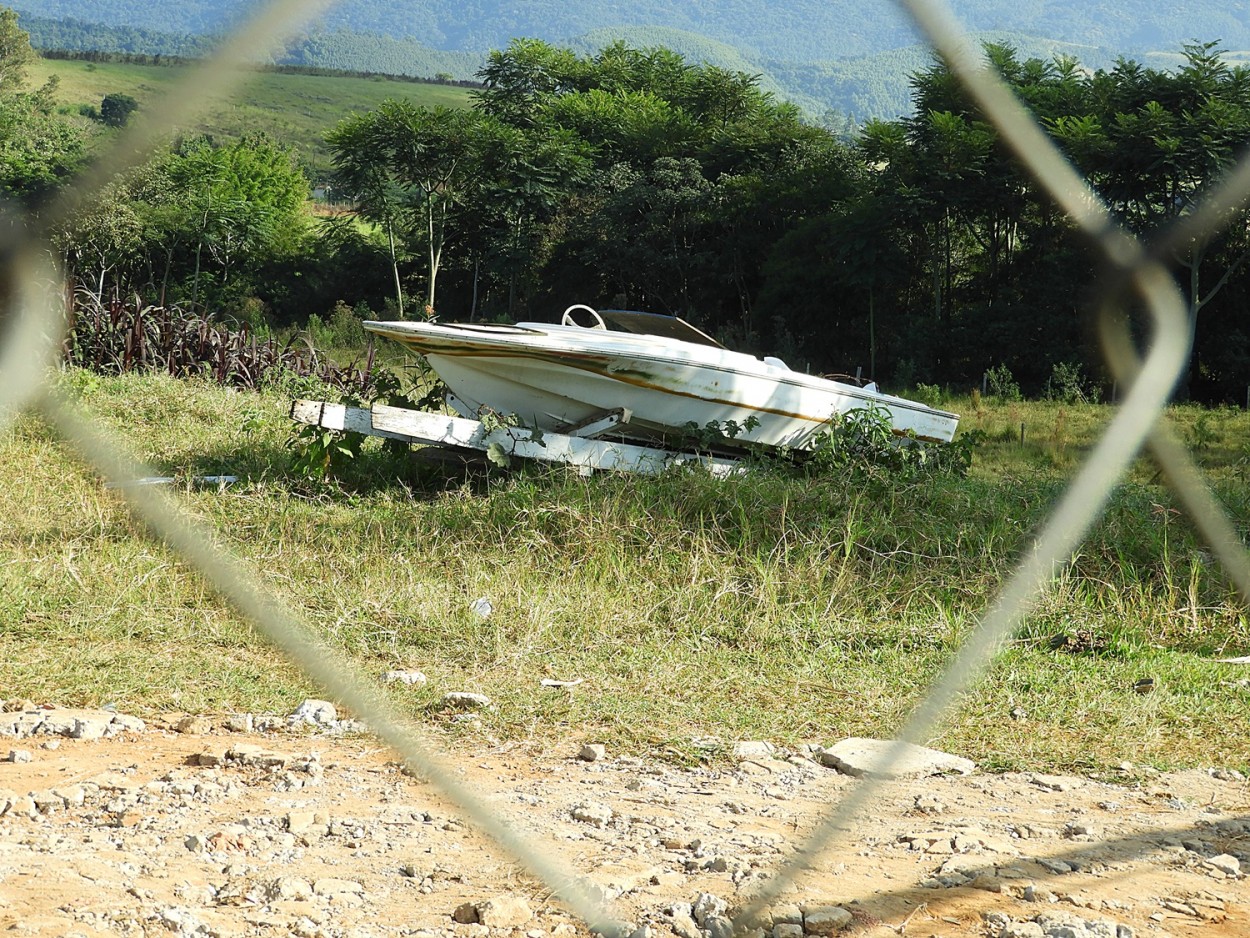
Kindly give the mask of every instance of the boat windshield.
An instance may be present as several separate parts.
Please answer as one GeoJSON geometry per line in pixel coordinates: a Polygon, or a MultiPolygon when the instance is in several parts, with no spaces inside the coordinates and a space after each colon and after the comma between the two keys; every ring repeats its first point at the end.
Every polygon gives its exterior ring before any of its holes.
{"type": "Polygon", "coordinates": [[[724,349],[723,345],[705,333],[681,319],[676,317],[653,313],[623,310],[598,310],[598,314],[606,323],[628,332],[677,340],[724,349]]]}

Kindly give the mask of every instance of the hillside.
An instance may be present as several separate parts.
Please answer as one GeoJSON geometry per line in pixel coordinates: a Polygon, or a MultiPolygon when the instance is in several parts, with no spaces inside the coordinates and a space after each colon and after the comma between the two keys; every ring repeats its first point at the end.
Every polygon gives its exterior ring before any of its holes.
{"type": "MultiPolygon", "coordinates": [[[[304,65],[420,76],[472,77],[490,51],[519,36],[536,37],[587,52],[619,38],[639,47],[665,45],[694,60],[762,76],[762,86],[817,116],[832,108],[858,119],[896,116],[907,109],[907,75],[926,62],[927,52],[911,24],[890,4],[865,4],[842,0],[739,0],[717,4],[646,0],[568,4],[545,0],[509,5],[492,0],[344,0],[289,44],[280,61],[304,65]]],[[[1243,15],[1214,0],[1195,0],[1181,7],[1142,0],[1097,0],[1080,6],[1033,0],[1008,5],[982,0],[954,0],[953,6],[974,35],[1010,42],[1027,55],[1074,54],[1086,65],[1099,68],[1121,55],[1144,60],[1175,54],[1186,41],[1220,40],[1228,50],[1250,49],[1250,24],[1243,15]]],[[[219,35],[244,21],[255,0],[189,0],[176,4],[147,4],[134,0],[16,0],[37,48],[87,48],[176,54],[195,37],[219,35]],[[166,35],[168,48],[152,49],[166,35]],[[79,20],[75,28],[64,28],[66,19],[79,20]]]]}
{"type": "MultiPolygon", "coordinates": [[[[468,90],[459,86],[342,76],[324,76],[257,71],[231,101],[212,104],[179,132],[206,133],[218,138],[236,138],[246,131],[264,131],[276,139],[296,145],[312,179],[319,179],[329,167],[330,157],[323,135],[339,121],[353,113],[370,110],[388,98],[406,99],[422,105],[467,106],[468,90]]],[[[97,106],[105,94],[116,92],[132,95],[143,106],[169,91],[186,70],[181,67],[40,59],[31,69],[32,82],[41,83],[53,73],[61,79],[57,99],[60,106],[76,111],[79,104],[97,106]]]]}

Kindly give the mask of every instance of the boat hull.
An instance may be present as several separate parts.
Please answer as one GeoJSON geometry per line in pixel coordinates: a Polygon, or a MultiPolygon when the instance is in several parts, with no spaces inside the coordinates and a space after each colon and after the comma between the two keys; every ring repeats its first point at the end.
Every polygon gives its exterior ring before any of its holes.
{"type": "Polygon", "coordinates": [[[367,322],[365,328],[402,343],[423,355],[472,417],[483,407],[514,416],[523,424],[554,431],[612,409],[625,408],[631,412],[630,431],[660,437],[711,424],[724,428],[730,421],[742,428],[733,441],[780,447],[804,447],[836,414],[873,407],[887,412],[896,433],[931,441],[950,441],[959,418],[912,401],[805,374],[744,354],[690,343],[569,326],[523,323],[516,327],[404,322],[367,322]]]}

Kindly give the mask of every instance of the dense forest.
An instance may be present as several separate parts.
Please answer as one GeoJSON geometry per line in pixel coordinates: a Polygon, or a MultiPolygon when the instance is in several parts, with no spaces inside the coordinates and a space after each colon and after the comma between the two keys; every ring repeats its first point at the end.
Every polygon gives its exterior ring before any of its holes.
{"type": "MultiPolygon", "coordinates": [[[[483,66],[490,50],[502,48],[514,37],[539,38],[589,55],[618,40],[638,49],[665,48],[680,52],[687,60],[761,76],[761,88],[800,106],[809,117],[839,127],[876,118],[892,119],[907,114],[911,98],[906,76],[928,64],[926,47],[894,2],[860,3],[849,0],[736,0],[732,3],[696,4],[659,0],[609,2],[506,4],[490,0],[343,0],[272,56],[274,63],[465,80],[483,66]]],[[[1086,4],[1020,3],[1005,6],[988,0],[955,0],[952,6],[976,40],[1011,45],[1025,58],[1072,54],[1089,68],[1111,68],[1122,53],[1154,66],[1196,35],[1221,38],[1228,50],[1250,50],[1250,25],[1242,14],[1214,0],[1197,0],[1178,7],[1137,0],[1094,0],[1086,4]]],[[[136,0],[19,0],[23,23],[37,48],[177,55],[242,23],[257,0],[188,0],[175,4],[140,3],[136,0]]]]}
{"type": "MultiPolygon", "coordinates": [[[[563,43],[599,28],[668,27],[736,46],[748,56],[795,62],[817,62],[872,54],[918,43],[918,36],[897,5],[886,0],[737,0],[727,3],[692,3],[673,0],[587,0],[574,4],[553,0],[507,3],[496,0],[345,0],[330,7],[320,21],[324,28],[420,40],[433,48],[479,52],[504,46],[513,36],[538,37],[563,43]]],[[[1035,0],[1007,5],[991,0],[953,0],[951,7],[971,32],[1004,31],[1019,35],[1134,52],[1164,48],[1191,37],[1198,23],[1206,35],[1220,36],[1234,49],[1250,48],[1250,25],[1238,7],[1213,0],[1193,0],[1181,5],[1158,4],[1152,0],[1092,0],[1083,4],[1060,4],[1035,0]]],[[[110,25],[125,25],[172,33],[212,34],[225,32],[238,25],[259,5],[257,0],[182,0],[175,4],[154,4],[137,0],[21,0],[17,5],[22,12],[55,19],[74,18],[110,25]]]]}
{"type": "MultiPolygon", "coordinates": [[[[534,40],[516,40],[490,56],[468,108],[424,107],[396,100],[344,119],[328,136],[335,169],[333,197],[352,210],[315,220],[305,207],[309,185],[291,148],[259,136],[223,144],[200,138],[175,139],[149,163],[118,178],[57,237],[57,247],[80,289],[95,296],[136,295],[265,324],[300,322],[312,314],[548,319],[574,301],[679,314],[736,346],[771,353],[814,371],[863,371],[888,386],[977,386],[987,372],[1036,394],[1058,378],[1097,394],[1099,373],[1084,322],[1095,260],[1064,218],[1009,159],[1001,142],[941,63],[932,62],[911,77],[913,117],[869,122],[850,139],[805,120],[797,109],[762,91],[756,76],[690,62],[675,52],[616,44],[589,55],[534,40]]],[[[1250,70],[1226,62],[1218,43],[1195,43],[1178,50],[1178,68],[1158,71],[1127,59],[1091,72],[1072,59],[1025,59],[1008,46],[988,46],[985,53],[1129,229],[1146,235],[1186,212],[1250,141],[1250,70]]],[[[1174,258],[1175,271],[1190,301],[1196,348],[1186,390],[1198,399],[1244,401],[1250,370],[1250,333],[1243,324],[1250,239],[1247,212],[1238,208],[1226,228],[1174,258]]],[[[55,88],[26,89],[21,55],[5,55],[0,89],[0,192],[32,208],[70,177],[85,150],[81,127],[54,107],[55,88]]],[[[11,34],[22,35],[11,12],[0,23],[11,34]]]]}

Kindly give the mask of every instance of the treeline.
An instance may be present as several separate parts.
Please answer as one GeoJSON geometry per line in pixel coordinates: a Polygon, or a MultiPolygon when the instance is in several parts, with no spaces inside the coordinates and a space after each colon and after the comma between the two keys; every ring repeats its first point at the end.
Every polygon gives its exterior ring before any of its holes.
{"type": "MultiPolygon", "coordinates": [[[[912,117],[866,123],[851,140],[816,125],[760,89],[757,76],[688,61],[670,50],[613,45],[587,56],[534,40],[517,40],[488,59],[469,109],[425,108],[396,100],[346,119],[328,136],[335,167],[332,197],[355,206],[356,214],[314,222],[304,208],[308,185],[289,149],[257,137],[228,145],[179,140],[149,164],[118,179],[59,236],[58,246],[79,287],[98,298],[136,293],[265,322],[302,320],[338,308],[378,316],[438,314],[442,319],[551,319],[573,301],[678,314],[737,347],[779,355],[798,368],[855,373],[857,367],[886,386],[979,386],[984,375],[1035,394],[1058,379],[1087,393],[1107,390],[1088,331],[1089,291],[1099,262],[1065,217],[1012,160],[1005,145],[942,63],[930,63],[911,78],[912,117]]],[[[1162,72],[1127,60],[1090,72],[1073,59],[1024,59],[1005,46],[988,46],[985,54],[1127,228],[1146,237],[1191,210],[1250,141],[1250,70],[1226,64],[1216,43],[1185,46],[1177,69],[1162,72]]],[[[1188,302],[1195,348],[1186,390],[1198,399],[1244,401],[1250,374],[1250,332],[1242,312],[1250,301],[1250,214],[1232,205],[1224,228],[1191,242],[1170,260],[1188,302]]],[[[0,193],[33,205],[64,177],[66,147],[30,145],[26,173],[0,176],[0,193]]],[[[56,119],[30,92],[20,92],[32,129],[56,119]]]]}
{"type": "MultiPolygon", "coordinates": [[[[171,33],[130,26],[110,26],[74,18],[56,19],[20,14],[20,24],[29,34],[31,44],[49,58],[68,58],[76,54],[85,57],[93,54],[114,55],[131,55],[152,60],[189,60],[209,56],[222,40],[218,35],[200,35],[183,32],[171,33]],[[53,50],[63,54],[54,56],[53,50]]],[[[113,59],[85,59],[89,61],[118,61],[113,59]]],[[[147,61],[140,64],[163,64],[156,61],[147,61]]]]}
{"type": "MultiPolygon", "coordinates": [[[[354,33],[346,30],[316,30],[291,40],[268,62],[257,62],[257,67],[294,70],[301,74],[326,75],[339,74],[372,78],[474,84],[473,75],[484,63],[486,55],[436,50],[415,40],[354,33]]],[[[147,65],[182,64],[211,55],[224,38],[222,33],[199,34],[161,31],[125,25],[104,25],[75,18],[57,19],[20,14],[20,26],[29,33],[31,43],[45,58],[147,65]]]]}
{"type": "MultiPolygon", "coordinates": [[[[457,80],[447,76],[425,76],[405,75],[368,71],[347,71],[325,67],[259,63],[250,67],[255,71],[279,74],[293,74],[323,77],[344,77],[380,81],[404,82],[414,84],[441,84],[470,88],[481,87],[481,82],[474,80],[457,80]]],[[[196,63],[198,58],[160,54],[140,54],[124,52],[108,52],[93,50],[39,49],[40,57],[51,60],[134,65],[158,67],[184,67],[196,63]]]]}
{"type": "MultiPolygon", "coordinates": [[[[488,50],[504,47],[513,37],[537,37],[568,44],[588,55],[617,40],[638,48],[665,47],[692,60],[761,76],[761,87],[799,105],[817,119],[834,110],[860,123],[874,117],[892,118],[908,112],[910,96],[905,77],[925,64],[926,49],[909,20],[890,4],[866,4],[853,0],[744,0],[729,4],[693,4],[676,0],[591,0],[574,4],[556,0],[505,3],[500,0],[414,0],[399,5],[385,0],[347,0],[329,7],[310,30],[275,55],[274,62],[349,71],[470,79],[485,63],[488,50]]],[[[1087,68],[1113,68],[1114,51],[1132,50],[1138,59],[1191,38],[1200,23],[1204,34],[1223,37],[1230,49],[1250,49],[1250,27],[1244,15],[1219,0],[1194,0],[1182,5],[1159,4],[1151,0],[1096,0],[1083,4],[1004,4],[987,0],[957,0],[952,4],[962,23],[979,39],[1016,46],[1026,58],[1066,51],[1078,55],[1087,68]]],[[[154,4],[137,0],[23,0],[23,21],[38,48],[89,48],[149,54],[200,55],[184,45],[223,35],[242,23],[253,7],[251,0],[184,0],[175,4],[154,4]]]]}
{"type": "MultiPolygon", "coordinates": [[[[890,4],[866,4],[857,0],[737,0],[733,3],[705,4],[674,0],[581,0],[529,0],[523,4],[501,0],[411,0],[400,5],[389,0],[347,0],[330,6],[319,20],[327,32],[347,31],[421,41],[433,48],[481,53],[503,47],[512,37],[535,37],[563,41],[597,30],[657,24],[732,45],[749,58],[804,63],[865,56],[916,44],[916,31],[908,18],[890,4]]],[[[1084,4],[1020,3],[1005,5],[997,0],[956,0],[951,4],[963,25],[974,33],[994,30],[1104,48],[1140,52],[1172,46],[1193,36],[1197,23],[1207,35],[1223,36],[1233,50],[1250,48],[1250,27],[1241,7],[1218,0],[1190,0],[1183,4],[1161,4],[1154,0],[1093,0],[1084,4]]],[[[90,19],[109,26],[141,26],[170,33],[223,34],[240,25],[255,8],[254,0],[181,0],[177,3],[152,3],[147,0],[21,0],[22,9],[38,17],[90,19]]]]}

